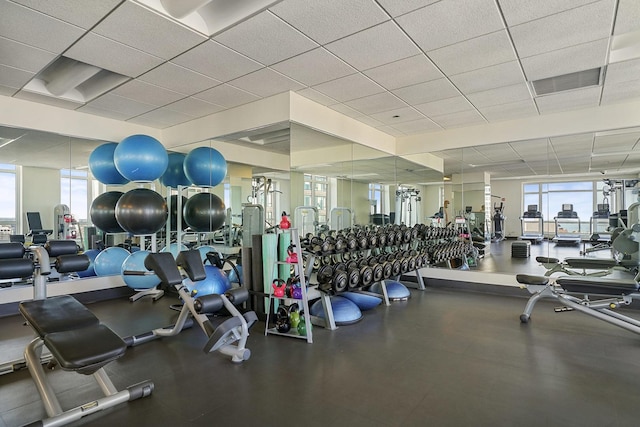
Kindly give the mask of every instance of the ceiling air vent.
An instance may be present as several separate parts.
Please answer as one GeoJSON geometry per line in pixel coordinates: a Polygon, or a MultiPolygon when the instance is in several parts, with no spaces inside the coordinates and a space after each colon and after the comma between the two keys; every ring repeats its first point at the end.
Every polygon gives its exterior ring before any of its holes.
{"type": "Polygon", "coordinates": [[[596,68],[547,78],[533,81],[531,83],[536,95],[545,95],[553,93],[599,85],[601,80],[602,68],[596,68]]]}

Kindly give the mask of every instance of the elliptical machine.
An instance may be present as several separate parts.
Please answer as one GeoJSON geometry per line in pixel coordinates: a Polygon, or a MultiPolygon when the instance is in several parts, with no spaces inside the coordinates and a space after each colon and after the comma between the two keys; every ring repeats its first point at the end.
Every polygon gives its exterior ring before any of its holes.
{"type": "Polygon", "coordinates": [[[493,230],[492,237],[491,241],[494,243],[499,242],[505,239],[504,225],[505,223],[504,207],[504,203],[502,200],[499,205],[494,204],[494,213],[492,217],[493,230]]]}

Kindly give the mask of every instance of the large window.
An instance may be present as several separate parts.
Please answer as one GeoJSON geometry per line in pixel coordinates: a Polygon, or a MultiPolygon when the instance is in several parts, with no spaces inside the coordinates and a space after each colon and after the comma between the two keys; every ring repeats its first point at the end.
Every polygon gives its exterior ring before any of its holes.
{"type": "Polygon", "coordinates": [[[328,199],[329,193],[328,188],[328,178],[324,176],[305,174],[304,177],[304,202],[305,206],[311,206],[317,208],[318,212],[318,222],[322,224],[326,223],[328,218],[327,213],[328,199]]]}
{"type": "Polygon", "coordinates": [[[87,222],[88,214],[88,173],[85,171],[62,169],[61,172],[61,204],[67,205],[77,221],[82,222],[87,222]]]}
{"type": "Polygon", "coordinates": [[[0,164],[0,187],[3,191],[0,191],[0,231],[9,231],[6,227],[11,228],[11,233],[15,233],[17,224],[16,217],[17,208],[16,195],[16,166],[9,164],[0,164]]]}

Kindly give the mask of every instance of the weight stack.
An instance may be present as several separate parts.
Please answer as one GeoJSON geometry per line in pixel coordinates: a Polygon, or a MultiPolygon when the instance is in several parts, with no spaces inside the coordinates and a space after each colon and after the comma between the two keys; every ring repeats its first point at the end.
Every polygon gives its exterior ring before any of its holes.
{"type": "Polygon", "coordinates": [[[511,254],[512,258],[527,258],[530,256],[530,252],[531,242],[529,241],[515,241],[517,242],[512,242],[511,247],[511,254]]]}

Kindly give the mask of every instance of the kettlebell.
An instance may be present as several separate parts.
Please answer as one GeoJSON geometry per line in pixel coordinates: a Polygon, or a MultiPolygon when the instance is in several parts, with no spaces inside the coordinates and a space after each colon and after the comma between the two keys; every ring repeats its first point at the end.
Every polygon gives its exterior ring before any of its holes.
{"type": "Polygon", "coordinates": [[[291,292],[291,297],[295,299],[302,299],[302,288],[299,286],[293,286],[291,292]]]}
{"type": "Polygon", "coordinates": [[[290,324],[291,328],[297,328],[299,325],[301,318],[299,312],[295,311],[292,311],[289,316],[290,324]]]}
{"type": "Polygon", "coordinates": [[[289,229],[291,226],[291,224],[287,216],[286,212],[283,211],[281,216],[281,220],[279,225],[280,229],[289,229]]]}
{"type": "Polygon", "coordinates": [[[273,293],[274,297],[280,298],[284,298],[285,296],[286,284],[284,280],[276,278],[272,283],[273,293]]]}
{"type": "Polygon", "coordinates": [[[281,305],[278,309],[276,315],[276,321],[275,326],[277,331],[281,333],[285,333],[290,331],[291,327],[290,319],[289,314],[289,310],[285,306],[281,305]]]}
{"type": "MultiPolygon", "coordinates": [[[[305,322],[304,317],[300,316],[299,322],[297,327],[297,331],[299,335],[306,336],[307,332],[307,326],[305,322]]],[[[309,325],[309,330],[311,330],[311,325],[309,325]]]]}

